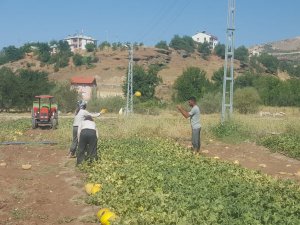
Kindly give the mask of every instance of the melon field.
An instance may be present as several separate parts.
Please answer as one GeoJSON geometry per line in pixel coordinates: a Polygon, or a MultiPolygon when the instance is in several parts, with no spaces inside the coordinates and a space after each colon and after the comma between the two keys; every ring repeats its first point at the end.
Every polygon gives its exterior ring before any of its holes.
{"type": "Polygon", "coordinates": [[[0,196],[0,206],[3,211],[0,214],[0,224],[100,224],[96,216],[99,209],[109,208],[117,217],[108,224],[133,225],[152,224],[183,225],[200,224],[300,224],[300,195],[299,176],[300,164],[298,160],[299,152],[296,132],[299,126],[298,115],[285,118],[261,118],[257,116],[249,116],[237,115],[233,123],[220,126],[218,115],[202,115],[202,154],[194,155],[188,148],[190,133],[189,123],[176,113],[165,112],[158,116],[137,116],[126,118],[108,114],[96,120],[101,139],[98,144],[99,161],[76,168],[74,159],[66,158],[71,139],[72,118],[61,117],[58,130],[48,130],[44,129],[30,130],[30,120],[20,119],[2,118],[0,132],[2,141],[25,141],[36,142],[50,139],[59,143],[54,146],[47,146],[30,144],[22,146],[0,146],[0,162],[6,162],[6,166],[0,167],[1,177],[0,185],[3,192],[0,196]],[[101,183],[101,191],[89,196],[83,191],[86,183],[101,183]],[[291,143],[285,148],[273,148],[270,144],[268,149],[259,145],[269,144],[271,138],[282,143],[291,143]],[[22,171],[17,167],[26,162],[32,164],[31,171],[22,171]],[[8,177],[21,175],[15,183],[11,183],[8,191],[8,177]],[[283,134],[286,138],[282,141],[282,136],[270,135],[271,132],[283,134]],[[37,185],[43,185],[43,191],[38,191],[37,185]]]}

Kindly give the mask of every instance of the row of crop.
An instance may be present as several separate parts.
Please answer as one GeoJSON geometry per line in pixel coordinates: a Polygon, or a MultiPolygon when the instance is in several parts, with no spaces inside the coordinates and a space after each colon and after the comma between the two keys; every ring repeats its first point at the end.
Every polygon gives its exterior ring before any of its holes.
{"type": "Polygon", "coordinates": [[[86,166],[82,169],[87,172],[89,181],[102,184],[102,191],[88,198],[88,203],[110,208],[120,216],[117,224],[300,224],[300,206],[298,203],[300,199],[300,191],[297,185],[276,180],[256,172],[247,170],[235,165],[225,163],[212,159],[194,156],[181,147],[172,143],[172,141],[165,141],[158,138],[137,138],[103,140],[99,146],[101,157],[101,163],[96,163],[90,166],[86,166]]]}

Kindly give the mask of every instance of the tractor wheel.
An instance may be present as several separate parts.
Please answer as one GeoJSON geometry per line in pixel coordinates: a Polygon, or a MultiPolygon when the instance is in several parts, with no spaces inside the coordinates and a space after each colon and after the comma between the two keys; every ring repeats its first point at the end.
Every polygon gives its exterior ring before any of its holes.
{"type": "Polygon", "coordinates": [[[32,121],[32,129],[36,129],[38,126],[36,119],[33,118],[32,121]]]}

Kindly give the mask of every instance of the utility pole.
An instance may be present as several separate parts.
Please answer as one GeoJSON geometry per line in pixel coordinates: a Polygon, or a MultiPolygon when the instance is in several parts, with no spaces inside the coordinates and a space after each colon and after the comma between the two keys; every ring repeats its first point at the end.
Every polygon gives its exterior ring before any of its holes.
{"type": "Polygon", "coordinates": [[[130,46],[126,46],[128,47],[129,55],[128,73],[127,80],[127,86],[126,111],[125,110],[126,115],[132,114],[133,112],[133,43],[131,43],[130,46]]]}
{"type": "Polygon", "coordinates": [[[234,72],[234,46],[235,36],[234,38],[235,30],[235,0],[228,0],[228,8],[227,27],[226,38],[225,59],[224,68],[223,87],[222,110],[221,122],[223,123],[226,120],[232,116],[233,110],[233,94],[234,72]]]}

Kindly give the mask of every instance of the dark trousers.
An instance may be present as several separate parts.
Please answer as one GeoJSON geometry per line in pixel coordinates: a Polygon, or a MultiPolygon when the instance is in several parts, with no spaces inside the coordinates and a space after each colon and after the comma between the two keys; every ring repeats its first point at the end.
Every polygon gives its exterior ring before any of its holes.
{"type": "Polygon", "coordinates": [[[201,144],[200,139],[200,134],[201,128],[197,129],[192,129],[192,143],[194,151],[199,151],[200,149],[201,144]]]}
{"type": "Polygon", "coordinates": [[[73,135],[73,138],[72,143],[70,149],[70,153],[73,155],[75,155],[78,144],[78,139],[77,134],[78,130],[78,126],[73,126],[73,133],[72,131],[73,135]]]}
{"type": "Polygon", "coordinates": [[[83,129],[80,134],[78,147],[77,156],[77,165],[81,164],[84,161],[91,161],[96,160],[98,159],[97,152],[97,138],[96,131],[91,129],[83,129]]]}

